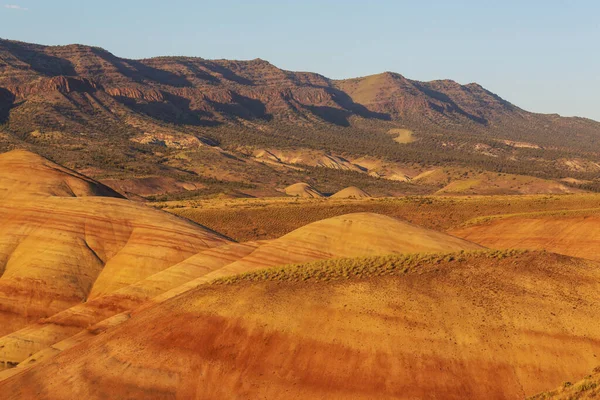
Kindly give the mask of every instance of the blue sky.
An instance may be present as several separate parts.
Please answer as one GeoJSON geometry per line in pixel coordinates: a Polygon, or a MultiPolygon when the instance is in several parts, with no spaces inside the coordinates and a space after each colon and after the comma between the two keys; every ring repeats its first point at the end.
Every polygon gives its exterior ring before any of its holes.
{"type": "Polygon", "coordinates": [[[79,43],[100,46],[121,57],[140,58],[162,55],[184,55],[208,58],[248,59],[263,58],[282,68],[316,72],[332,78],[356,77],[387,71],[398,72],[409,78],[421,80],[448,78],[462,83],[477,82],[515,104],[531,111],[583,116],[600,120],[600,1],[584,0],[505,0],[405,1],[263,0],[247,1],[135,0],[0,0],[0,37],[44,44],[79,43]]]}

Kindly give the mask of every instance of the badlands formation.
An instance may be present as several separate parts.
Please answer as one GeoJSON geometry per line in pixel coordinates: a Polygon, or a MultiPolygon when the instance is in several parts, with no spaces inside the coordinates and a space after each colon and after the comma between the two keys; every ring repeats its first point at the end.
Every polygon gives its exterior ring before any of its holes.
{"type": "Polygon", "coordinates": [[[4,335],[24,327],[40,318],[48,317],[88,299],[122,288],[163,270],[209,248],[228,243],[228,239],[201,226],[124,199],[106,187],[30,153],[16,151],[0,155],[0,193],[4,193],[0,208],[0,334],[4,335]]]}
{"type": "MultiPolygon", "coordinates": [[[[600,326],[597,321],[600,273],[599,264],[552,254],[526,253],[500,258],[487,252],[412,267],[404,272],[386,269],[385,264],[363,275],[329,281],[322,279],[277,280],[276,271],[247,277],[234,284],[215,284],[196,287],[166,302],[132,314],[130,319],[111,329],[96,331],[96,335],[48,360],[0,382],[0,388],[9,398],[66,399],[75,397],[94,398],[197,398],[365,399],[380,398],[522,398],[561,383],[569,376],[582,376],[594,367],[600,347],[600,326]]],[[[329,268],[344,268],[343,262],[329,268]]]]}
{"type": "MultiPolygon", "coordinates": [[[[577,213],[510,216],[475,220],[444,232],[368,211],[347,213],[304,225],[276,239],[239,243],[206,227],[129,200],[104,185],[32,153],[15,151],[0,155],[0,394],[7,399],[140,399],[276,398],[281,399],[524,398],[582,378],[600,364],[600,325],[597,318],[600,301],[600,272],[596,217],[577,213]]],[[[358,188],[347,188],[337,199],[364,197],[358,188]]],[[[306,184],[297,184],[292,193],[319,193],[306,184]]]]}

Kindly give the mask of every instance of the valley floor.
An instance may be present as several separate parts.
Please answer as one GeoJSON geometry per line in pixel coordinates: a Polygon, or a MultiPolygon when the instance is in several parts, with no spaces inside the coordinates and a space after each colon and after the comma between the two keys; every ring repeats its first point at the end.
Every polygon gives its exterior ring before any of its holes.
{"type": "Polygon", "coordinates": [[[525,215],[533,213],[547,213],[551,217],[559,217],[563,215],[600,215],[600,194],[592,193],[553,195],[438,196],[413,196],[386,198],[348,199],[311,199],[289,198],[226,199],[173,201],[153,204],[154,206],[209,227],[239,241],[255,240],[276,238],[314,221],[354,212],[373,212],[402,219],[430,229],[445,231],[458,228],[468,223],[480,222],[489,217],[513,215],[525,215]]]}

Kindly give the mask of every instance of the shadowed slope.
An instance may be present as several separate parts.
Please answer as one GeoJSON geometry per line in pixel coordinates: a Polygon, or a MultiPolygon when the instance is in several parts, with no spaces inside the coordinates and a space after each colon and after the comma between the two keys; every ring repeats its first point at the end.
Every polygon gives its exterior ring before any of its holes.
{"type": "MultiPolygon", "coordinates": [[[[271,280],[268,274],[251,283],[245,279],[230,285],[211,285],[198,288],[162,304],[133,315],[129,321],[1,383],[0,389],[9,399],[134,398],[181,398],[198,399],[227,398],[330,399],[455,398],[519,398],[559,384],[569,376],[582,375],[598,362],[594,357],[600,350],[600,328],[594,315],[600,296],[600,269],[596,263],[543,253],[510,254],[482,253],[452,258],[443,257],[401,268],[406,261],[387,258],[396,268],[380,263],[361,278],[354,277],[325,283],[316,279],[288,281],[271,280]]],[[[344,268],[343,261],[330,268],[344,268]]]]}

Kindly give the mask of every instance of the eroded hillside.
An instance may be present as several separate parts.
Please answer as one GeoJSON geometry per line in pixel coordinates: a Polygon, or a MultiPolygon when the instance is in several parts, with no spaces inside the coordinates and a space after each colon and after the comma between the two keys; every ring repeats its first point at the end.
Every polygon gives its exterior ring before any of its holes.
{"type": "Polygon", "coordinates": [[[516,253],[486,252],[449,257],[365,259],[291,267],[296,273],[278,269],[246,276],[242,279],[201,286],[163,304],[143,310],[125,322],[0,383],[0,388],[12,398],[64,399],[74,395],[97,399],[117,395],[123,398],[233,398],[375,398],[443,397],[448,398],[522,398],[558,384],[570,376],[582,375],[596,364],[600,331],[594,314],[598,303],[600,269],[595,263],[544,253],[516,253]]]}
{"type": "Polygon", "coordinates": [[[165,213],[125,200],[109,188],[31,153],[13,152],[0,155],[1,176],[0,181],[2,197],[0,206],[0,334],[7,334],[41,318],[46,317],[93,297],[119,289],[171,266],[203,250],[230,242],[227,238],[208,229],[165,213]]]}

